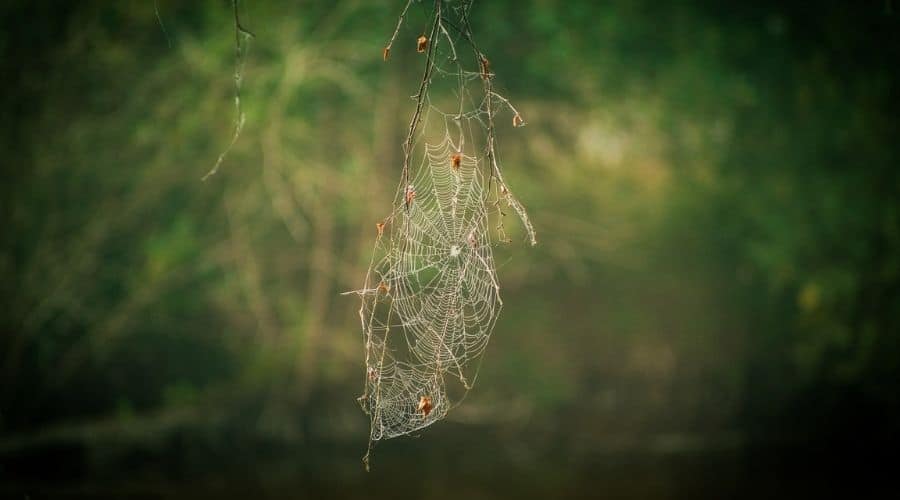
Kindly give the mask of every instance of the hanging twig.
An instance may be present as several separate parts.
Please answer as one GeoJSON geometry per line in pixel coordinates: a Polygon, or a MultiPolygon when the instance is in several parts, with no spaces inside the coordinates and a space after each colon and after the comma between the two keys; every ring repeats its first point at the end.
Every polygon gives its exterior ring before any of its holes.
{"type": "Polygon", "coordinates": [[[154,0],[154,4],[155,14],[159,25],[163,33],[167,43],[168,48],[172,49],[172,44],[167,30],[160,15],[159,6],[158,0],[154,0]]]}
{"type": "Polygon", "coordinates": [[[235,56],[234,87],[235,116],[233,132],[231,140],[225,150],[220,154],[211,170],[203,176],[202,180],[205,181],[211,176],[216,174],[223,161],[237,141],[242,131],[245,121],[245,115],[242,107],[241,98],[241,91],[246,49],[242,45],[242,40],[247,40],[256,37],[253,33],[245,28],[240,21],[238,6],[238,0],[232,0],[235,41],[235,56]]]}

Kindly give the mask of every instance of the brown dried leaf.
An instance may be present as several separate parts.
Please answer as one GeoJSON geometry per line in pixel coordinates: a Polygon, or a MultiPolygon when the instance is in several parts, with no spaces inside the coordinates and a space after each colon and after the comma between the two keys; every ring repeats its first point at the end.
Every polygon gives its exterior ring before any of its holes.
{"type": "Polygon", "coordinates": [[[429,415],[433,408],[432,400],[430,396],[422,395],[419,400],[416,411],[426,417],[429,415]]]}

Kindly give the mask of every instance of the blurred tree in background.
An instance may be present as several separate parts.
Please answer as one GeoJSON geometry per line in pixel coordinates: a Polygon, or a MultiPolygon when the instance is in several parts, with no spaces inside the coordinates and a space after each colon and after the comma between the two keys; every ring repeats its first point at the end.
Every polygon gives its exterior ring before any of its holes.
{"type": "MultiPolygon", "coordinates": [[[[900,173],[900,28],[890,2],[754,3],[542,0],[476,2],[472,26],[504,92],[524,114],[529,126],[498,130],[506,175],[533,216],[540,244],[530,249],[512,216],[507,224],[514,242],[496,250],[505,305],[475,390],[450,420],[496,430],[501,441],[538,450],[589,450],[631,435],[639,443],[661,434],[694,435],[714,444],[736,433],[750,444],[839,440],[860,445],[896,440],[900,418],[900,173]]],[[[232,135],[234,40],[229,1],[160,2],[162,31],[152,2],[5,2],[2,12],[0,122],[3,180],[0,184],[0,434],[12,454],[27,435],[94,422],[129,422],[130,433],[150,426],[153,440],[167,435],[169,422],[206,429],[215,444],[241,435],[281,444],[337,443],[364,446],[366,421],[354,401],[365,377],[355,300],[338,294],[361,285],[377,220],[388,212],[400,170],[402,143],[421,64],[412,44],[427,16],[417,2],[388,64],[380,56],[402,5],[387,1],[242,2],[242,22],[255,33],[246,62],[242,95],[247,118],[242,135],[215,176],[200,182],[232,135]]]]}

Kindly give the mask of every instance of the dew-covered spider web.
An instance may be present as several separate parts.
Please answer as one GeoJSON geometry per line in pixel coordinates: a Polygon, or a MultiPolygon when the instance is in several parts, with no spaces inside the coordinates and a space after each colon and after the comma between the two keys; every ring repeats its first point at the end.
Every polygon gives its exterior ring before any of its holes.
{"type": "Polygon", "coordinates": [[[387,61],[395,43],[406,51],[418,51],[423,69],[403,150],[401,178],[389,215],[376,222],[377,237],[363,288],[354,292],[361,297],[360,317],[365,346],[365,388],[358,401],[371,420],[369,448],[363,461],[367,464],[374,442],[411,433],[440,420],[463,399],[476,380],[481,360],[503,305],[492,250],[494,240],[507,241],[502,219],[509,208],[519,216],[530,244],[535,244],[535,235],[528,216],[503,179],[496,151],[495,120],[504,113],[515,128],[525,123],[509,101],[494,91],[490,62],[473,41],[469,20],[473,1],[437,0],[422,6],[425,27],[407,40],[400,36],[403,24],[413,25],[411,6],[422,3],[408,0],[391,39],[382,54],[387,61]]]}

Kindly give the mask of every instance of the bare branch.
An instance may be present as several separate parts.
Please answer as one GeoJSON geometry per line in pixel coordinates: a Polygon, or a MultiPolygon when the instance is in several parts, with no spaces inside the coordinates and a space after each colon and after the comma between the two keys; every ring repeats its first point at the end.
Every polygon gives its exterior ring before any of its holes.
{"type": "Polygon", "coordinates": [[[242,107],[241,98],[241,90],[246,51],[245,42],[256,36],[253,33],[243,27],[240,20],[238,6],[238,0],[232,0],[234,25],[235,45],[234,93],[235,111],[235,117],[232,137],[228,145],[222,153],[218,156],[217,160],[211,170],[202,177],[202,181],[206,181],[210,177],[216,174],[224,160],[239,138],[245,122],[245,115],[242,107]]]}

